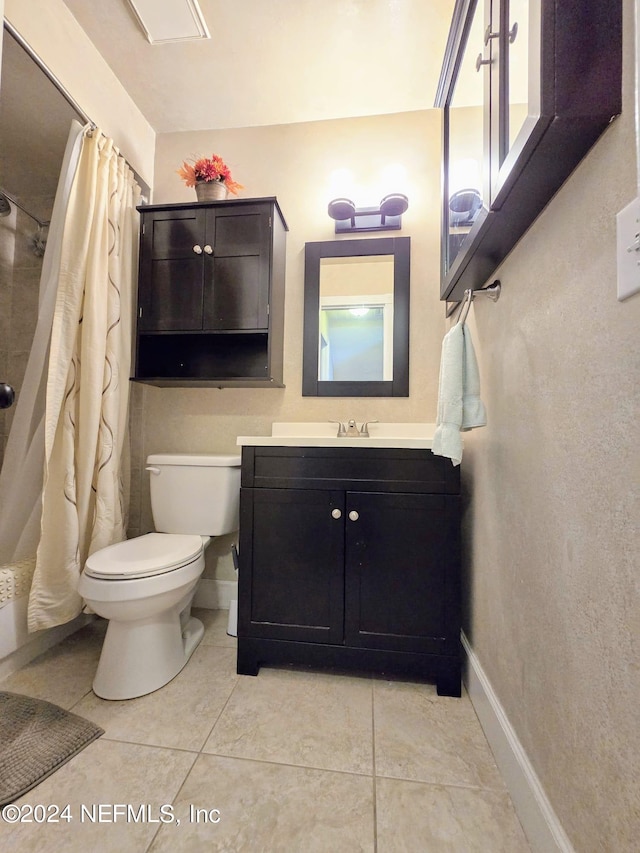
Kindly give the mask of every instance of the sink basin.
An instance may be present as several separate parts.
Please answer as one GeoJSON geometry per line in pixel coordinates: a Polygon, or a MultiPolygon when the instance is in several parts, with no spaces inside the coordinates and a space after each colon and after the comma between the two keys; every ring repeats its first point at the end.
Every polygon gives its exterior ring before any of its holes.
{"type": "MultiPolygon", "coordinates": [[[[405,448],[431,449],[436,424],[426,423],[369,423],[369,437],[351,436],[337,437],[338,424],[329,422],[294,422],[290,423],[273,423],[271,435],[251,436],[238,436],[237,445],[266,446],[352,447],[405,448]]],[[[361,422],[357,421],[357,428],[361,428],[361,422]]]]}

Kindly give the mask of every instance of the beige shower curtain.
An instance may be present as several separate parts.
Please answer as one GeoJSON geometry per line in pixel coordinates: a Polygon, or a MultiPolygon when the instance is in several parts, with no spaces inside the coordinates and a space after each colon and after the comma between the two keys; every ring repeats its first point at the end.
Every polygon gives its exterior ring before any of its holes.
{"type": "Polygon", "coordinates": [[[111,141],[96,129],[84,136],[77,172],[71,192],[62,241],[60,272],[53,323],[46,398],[45,443],[45,466],[41,534],[28,610],[30,632],[68,622],[82,611],[82,600],[77,592],[78,579],[88,555],[125,537],[127,483],[122,479],[127,472],[127,425],[131,345],[132,297],[137,241],[137,216],[135,208],[141,194],[131,171],[111,141]]]}

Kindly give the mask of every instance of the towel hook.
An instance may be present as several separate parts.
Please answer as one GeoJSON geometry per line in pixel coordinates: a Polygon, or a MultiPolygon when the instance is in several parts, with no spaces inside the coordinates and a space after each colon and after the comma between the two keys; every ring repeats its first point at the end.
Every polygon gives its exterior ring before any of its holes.
{"type": "Polygon", "coordinates": [[[458,317],[457,324],[464,323],[470,310],[471,304],[476,296],[481,294],[489,297],[494,302],[498,301],[501,290],[501,282],[497,280],[485,288],[476,290],[470,289],[465,290],[462,306],[458,317]]]}

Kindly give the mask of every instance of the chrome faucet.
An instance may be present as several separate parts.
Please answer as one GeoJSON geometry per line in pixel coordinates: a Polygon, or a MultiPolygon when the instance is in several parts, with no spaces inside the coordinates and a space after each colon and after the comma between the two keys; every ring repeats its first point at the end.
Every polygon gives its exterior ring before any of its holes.
{"type": "Polygon", "coordinates": [[[360,434],[357,427],[355,420],[351,419],[347,422],[346,436],[357,436],[360,434]]]}
{"type": "Polygon", "coordinates": [[[337,437],[369,437],[368,425],[371,423],[378,423],[377,419],[362,423],[361,428],[359,429],[354,419],[349,419],[346,424],[340,421],[331,421],[329,422],[338,424],[337,437]]]}

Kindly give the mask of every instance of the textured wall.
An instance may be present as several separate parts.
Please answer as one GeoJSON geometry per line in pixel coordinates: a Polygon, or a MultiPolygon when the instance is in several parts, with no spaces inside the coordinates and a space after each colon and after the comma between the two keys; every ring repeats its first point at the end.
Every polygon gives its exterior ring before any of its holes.
{"type": "MultiPolygon", "coordinates": [[[[155,172],[154,202],[195,201],[194,191],[185,187],[175,173],[185,158],[217,152],[229,163],[234,178],[245,185],[244,198],[276,195],[290,229],[287,236],[284,375],[285,389],[178,389],[144,388],[133,432],[145,436],[136,449],[134,477],[138,476],[139,516],[132,502],[131,530],[148,530],[151,523],[147,499],[148,485],[142,463],[145,453],[167,451],[236,452],[236,435],[268,433],[273,421],[315,421],[338,419],[397,421],[435,421],[440,348],[445,326],[443,305],[439,302],[440,116],[436,110],[385,116],[213,132],[162,134],[158,136],[155,172]],[[376,185],[385,166],[395,162],[405,165],[407,184],[395,188],[408,194],[411,206],[403,218],[403,230],[391,234],[411,237],[411,354],[410,397],[397,399],[369,398],[302,398],[302,361],[304,244],[309,241],[334,239],[333,222],[326,213],[328,201],[340,193],[329,185],[333,169],[350,168],[356,180],[379,201],[385,190],[376,185]]],[[[217,577],[232,577],[227,570],[216,569],[217,577]]],[[[208,563],[208,576],[214,571],[208,563]]]]}
{"type": "Polygon", "coordinates": [[[497,305],[477,300],[473,330],[489,417],[488,428],[472,433],[466,441],[463,471],[469,504],[465,520],[467,592],[465,629],[577,852],[637,850],[640,819],[638,734],[640,613],[638,591],[638,407],[640,294],[620,304],[616,298],[615,215],[636,193],[632,24],[632,3],[626,4],[624,110],[527,233],[498,272],[504,289],[497,305]]]}

